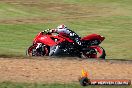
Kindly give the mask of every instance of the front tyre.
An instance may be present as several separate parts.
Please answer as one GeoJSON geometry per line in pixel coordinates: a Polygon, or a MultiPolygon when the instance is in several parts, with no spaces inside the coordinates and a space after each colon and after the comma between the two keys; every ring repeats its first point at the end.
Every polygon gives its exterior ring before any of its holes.
{"type": "Polygon", "coordinates": [[[40,47],[38,50],[36,49],[37,45],[33,44],[35,45],[32,45],[27,49],[26,54],[28,56],[48,56],[48,54],[49,52],[47,47],[45,46],[40,47]]]}

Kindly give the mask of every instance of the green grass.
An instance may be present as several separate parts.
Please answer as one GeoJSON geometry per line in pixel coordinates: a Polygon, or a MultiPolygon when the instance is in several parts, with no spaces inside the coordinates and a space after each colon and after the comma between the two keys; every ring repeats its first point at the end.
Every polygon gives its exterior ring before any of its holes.
{"type": "Polygon", "coordinates": [[[106,37],[106,38],[101,45],[106,51],[107,55],[107,59],[132,59],[132,27],[132,4],[131,6],[132,1],[130,0],[61,0],[63,1],[57,0],[53,1],[45,0],[40,0],[32,4],[30,1],[18,1],[17,4],[1,2],[0,3],[0,55],[4,55],[11,56],[9,55],[20,56],[25,56],[25,52],[26,48],[32,44],[32,41],[35,36],[39,31],[44,31],[42,30],[50,28],[54,28],[58,25],[63,23],[65,24],[78,33],[79,35],[84,36],[93,33],[98,33],[106,37]],[[16,20],[18,19],[23,22],[19,22],[8,22],[8,20],[16,20]],[[29,19],[34,19],[29,22],[26,23],[26,21],[24,21],[29,19]],[[7,21],[8,23],[4,22],[7,21]]]}
{"type": "Polygon", "coordinates": [[[0,83],[0,88],[131,88],[132,86],[98,86],[100,85],[96,86],[88,86],[84,87],[78,84],[70,83],[72,84],[60,84],[56,83],[52,84],[44,84],[30,83],[17,83],[7,82],[4,82],[0,83]]]}

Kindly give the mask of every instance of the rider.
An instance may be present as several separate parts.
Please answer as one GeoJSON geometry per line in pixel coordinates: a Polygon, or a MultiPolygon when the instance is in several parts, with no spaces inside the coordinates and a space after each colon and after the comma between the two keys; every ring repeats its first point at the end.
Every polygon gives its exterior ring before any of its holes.
{"type": "Polygon", "coordinates": [[[57,29],[48,29],[50,33],[62,33],[66,34],[75,42],[79,49],[80,51],[81,47],[81,42],[80,39],[82,38],[73,31],[69,29],[66,25],[62,24],[58,26],[57,29]]]}

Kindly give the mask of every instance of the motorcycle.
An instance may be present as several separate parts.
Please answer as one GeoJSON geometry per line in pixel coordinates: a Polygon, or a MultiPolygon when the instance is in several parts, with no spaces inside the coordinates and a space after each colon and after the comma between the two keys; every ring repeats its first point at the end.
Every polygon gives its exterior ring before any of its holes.
{"type": "Polygon", "coordinates": [[[33,43],[27,50],[26,54],[29,56],[69,56],[73,57],[88,58],[95,58],[99,59],[100,58],[105,59],[106,54],[104,49],[100,46],[99,46],[105,38],[105,37],[102,36],[98,34],[91,34],[82,38],[81,39],[82,47],[81,51],[77,46],[75,42],[71,39],[70,38],[68,35],[61,33],[57,34],[57,35],[53,33],[51,33],[39,32],[35,38],[34,37],[33,43]]]}

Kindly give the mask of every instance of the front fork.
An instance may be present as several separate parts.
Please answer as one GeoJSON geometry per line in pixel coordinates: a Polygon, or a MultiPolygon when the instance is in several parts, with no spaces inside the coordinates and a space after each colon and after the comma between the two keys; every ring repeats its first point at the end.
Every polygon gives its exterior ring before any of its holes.
{"type": "Polygon", "coordinates": [[[40,48],[41,46],[42,48],[42,43],[37,43],[36,50],[40,48]]]}
{"type": "Polygon", "coordinates": [[[32,55],[35,56],[41,56],[43,51],[44,51],[42,47],[43,47],[43,44],[41,43],[37,43],[35,49],[33,49],[32,55]]]}

